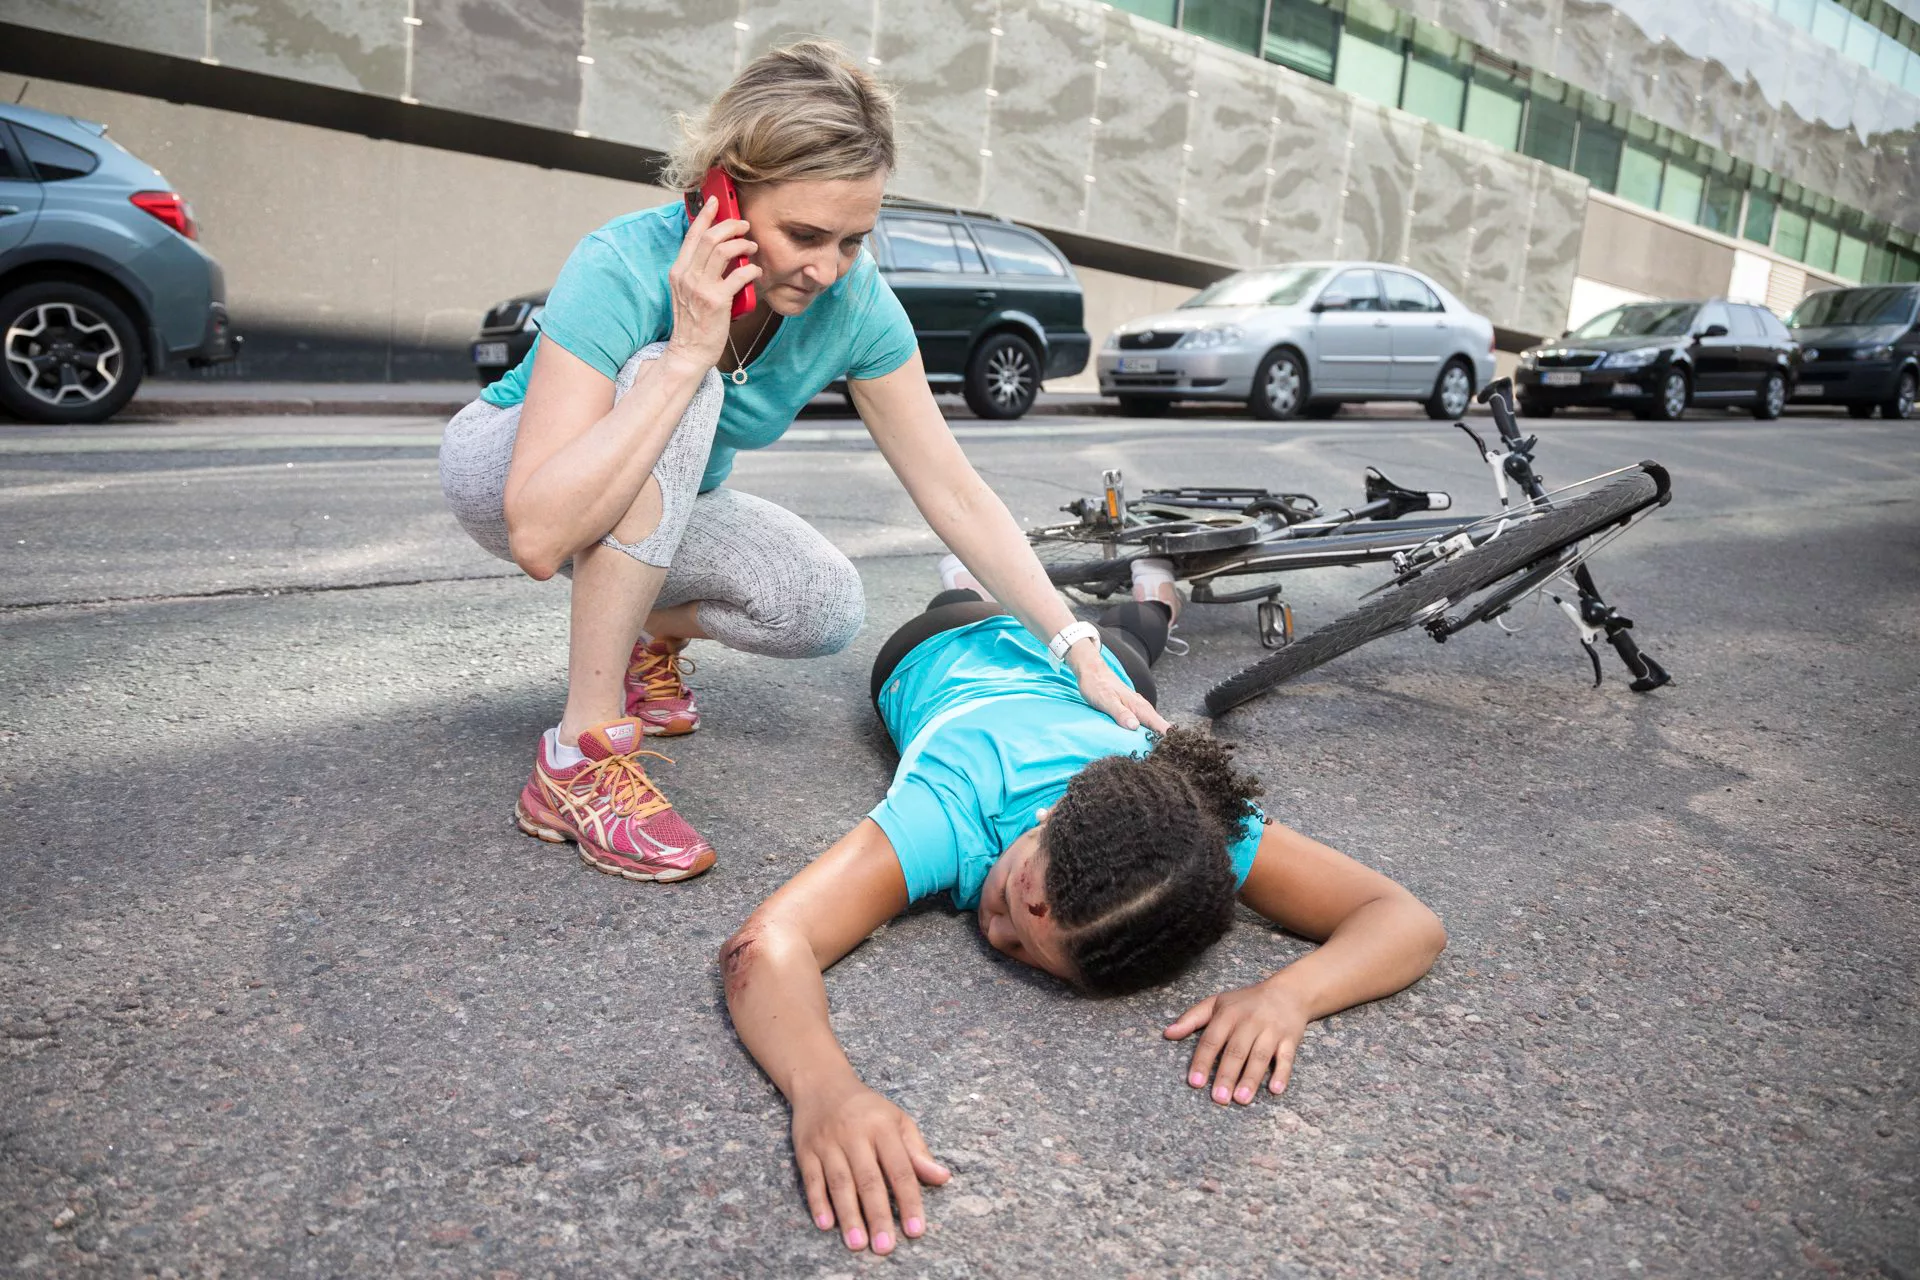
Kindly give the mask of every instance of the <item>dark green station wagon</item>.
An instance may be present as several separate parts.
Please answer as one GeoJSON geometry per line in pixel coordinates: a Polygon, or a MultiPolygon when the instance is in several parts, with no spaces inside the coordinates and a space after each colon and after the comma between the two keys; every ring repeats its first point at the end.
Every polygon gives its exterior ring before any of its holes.
{"type": "MultiPolygon", "coordinates": [[[[889,198],[870,240],[870,250],[914,325],[929,380],[936,391],[960,390],[973,412],[981,418],[1016,419],[1030,408],[1043,380],[1070,377],[1085,369],[1091,341],[1084,324],[1082,287],[1062,254],[1041,235],[993,215],[889,198]]],[[[489,385],[525,357],[534,340],[545,291],[507,300],[489,311],[471,348],[480,384],[489,385]]]]}

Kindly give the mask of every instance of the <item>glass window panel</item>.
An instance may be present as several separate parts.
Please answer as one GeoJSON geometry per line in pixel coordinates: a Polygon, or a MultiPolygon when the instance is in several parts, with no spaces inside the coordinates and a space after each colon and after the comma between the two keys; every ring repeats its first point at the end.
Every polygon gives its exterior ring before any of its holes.
{"type": "Polygon", "coordinates": [[[1573,167],[1573,160],[1577,113],[1565,104],[1544,98],[1535,93],[1527,104],[1525,135],[1520,149],[1526,154],[1562,169],[1573,167]]]}
{"type": "Polygon", "coordinates": [[[1811,29],[1814,36],[1837,50],[1844,48],[1849,16],[1834,0],[1815,0],[1815,4],[1811,29]]]}
{"type": "Polygon", "coordinates": [[[1730,236],[1737,234],[1736,222],[1738,218],[1741,186],[1722,173],[1710,173],[1707,178],[1697,221],[1705,228],[1730,236]]]}
{"type": "Polygon", "coordinates": [[[1406,110],[1449,128],[1460,129],[1466,88],[1464,68],[1416,51],[1407,60],[1401,106],[1406,110]]]}
{"type": "Polygon", "coordinates": [[[1791,208],[1782,208],[1777,212],[1775,236],[1773,247],[1781,255],[1797,261],[1805,261],[1809,219],[1805,214],[1791,208]]]}
{"type": "Polygon", "coordinates": [[[1879,36],[1877,28],[1860,17],[1849,17],[1847,33],[1843,43],[1844,53],[1863,64],[1871,66],[1876,52],[1879,36]]]}
{"type": "Polygon", "coordinates": [[[1347,270],[1332,281],[1322,295],[1323,300],[1339,295],[1348,299],[1345,310],[1374,312],[1387,310],[1373,269],[1347,270]]]}
{"type": "Polygon", "coordinates": [[[1905,90],[1920,96],[1920,52],[1909,52],[1907,64],[1903,79],[1905,90]]]}
{"type": "Polygon", "coordinates": [[[961,256],[949,224],[935,221],[890,217],[887,221],[888,240],[896,270],[906,271],[929,271],[958,273],[963,270],[961,256]]]}
{"type": "Polygon", "coordinates": [[[1175,20],[1177,0],[1111,0],[1114,7],[1140,15],[1171,26],[1175,20]]]}
{"type": "Polygon", "coordinates": [[[1462,128],[1464,132],[1510,150],[1518,148],[1524,101],[1518,86],[1503,82],[1476,79],[1468,89],[1462,128]]]}
{"type": "Polygon", "coordinates": [[[1836,254],[1833,269],[1837,274],[1856,280],[1867,279],[1866,263],[1867,245],[1864,240],[1854,236],[1842,234],[1836,254]]]}
{"type": "Polygon", "coordinates": [[[1615,191],[1621,163],[1622,137],[1618,131],[1584,117],[1580,122],[1573,170],[1587,178],[1596,189],[1610,193],[1615,191]]]}
{"type": "Polygon", "coordinates": [[[1039,276],[1065,276],[1065,269],[1053,253],[1033,236],[1011,228],[977,223],[971,227],[975,239],[984,251],[994,271],[1000,274],[1039,276]]]}
{"type": "Polygon", "coordinates": [[[1716,301],[1707,303],[1698,313],[1693,326],[1693,332],[1701,333],[1710,327],[1717,325],[1729,335],[1733,333],[1731,321],[1725,305],[1716,301]]]}
{"type": "Polygon", "coordinates": [[[1400,38],[1346,26],[1341,31],[1334,83],[1343,90],[1391,106],[1399,105],[1404,59],[1400,51],[1400,38]]]}
{"type": "Polygon", "coordinates": [[[1748,195],[1748,204],[1743,234],[1746,239],[1765,245],[1772,241],[1777,202],[1773,196],[1759,189],[1752,189],[1748,195]]]}
{"type": "Polygon", "coordinates": [[[1904,74],[1908,52],[1904,45],[1894,37],[1882,34],[1878,39],[1872,66],[1875,73],[1897,85],[1901,83],[1904,74]]]}
{"type": "Polygon", "coordinates": [[[1896,254],[1893,275],[1894,281],[1903,283],[1920,281],[1920,255],[1904,251],[1896,254]]]}
{"type": "Polygon", "coordinates": [[[1698,171],[1669,161],[1660,191],[1658,208],[1663,214],[1690,222],[1699,222],[1705,184],[1704,175],[1698,171]]]}
{"type": "Polygon", "coordinates": [[[1273,0],[1264,50],[1266,58],[1323,80],[1333,79],[1334,57],[1339,37],[1339,22],[1332,10],[1312,0],[1273,0]]]}
{"type": "Polygon", "coordinates": [[[90,151],[22,124],[15,124],[15,128],[26,159],[41,181],[54,182],[86,176],[98,167],[99,159],[90,151]]]}
{"type": "Polygon", "coordinates": [[[1804,261],[1811,267],[1825,271],[1833,271],[1839,236],[1838,228],[1832,224],[1821,220],[1813,220],[1808,233],[1804,261]]]}
{"type": "Polygon", "coordinates": [[[1727,308],[1731,334],[1734,338],[1760,340],[1767,335],[1751,306],[1734,305],[1727,308]]]}
{"type": "Polygon", "coordinates": [[[1636,144],[1629,144],[1621,155],[1618,183],[1615,193],[1625,199],[1649,208],[1658,208],[1663,162],[1659,155],[1636,144]]]}
{"type": "Polygon", "coordinates": [[[1776,0],[1776,12],[1782,19],[1803,30],[1811,30],[1813,20],[1814,0],[1776,0]]]}
{"type": "Polygon", "coordinates": [[[1247,53],[1255,53],[1259,50],[1264,0],[1185,0],[1181,15],[1181,28],[1247,53]]]}
{"type": "Polygon", "coordinates": [[[1893,258],[1891,249],[1882,243],[1868,246],[1861,278],[1864,282],[1886,282],[1892,279],[1893,258]]]}
{"type": "Polygon", "coordinates": [[[1379,271],[1379,275],[1384,284],[1388,310],[1400,312],[1418,312],[1425,313],[1440,312],[1445,309],[1434,292],[1418,279],[1397,271],[1379,271]]]}

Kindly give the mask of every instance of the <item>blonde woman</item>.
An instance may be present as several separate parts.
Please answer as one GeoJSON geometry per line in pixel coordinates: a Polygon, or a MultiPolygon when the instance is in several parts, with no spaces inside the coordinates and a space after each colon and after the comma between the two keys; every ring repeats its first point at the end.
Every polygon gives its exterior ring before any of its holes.
{"type": "Polygon", "coordinates": [[[441,453],[442,488],[463,526],[484,547],[539,579],[571,573],[568,697],[558,723],[543,735],[515,813],[521,830],[547,841],[573,841],[589,866],[634,880],[677,881],[713,865],[714,851],[674,809],[642,765],[644,738],[690,732],[700,724],[681,654],[693,638],[776,658],[816,657],[844,649],[864,621],[863,588],[849,559],[795,514],[724,486],[736,451],[771,445],[815,394],[842,377],[872,437],[922,514],[967,570],[1074,674],[1082,697],[1126,728],[1166,724],[1102,659],[1096,629],[1073,619],[1004,506],[966,461],[931,395],[911,325],[865,249],[895,158],[891,102],[883,89],[834,45],[807,41],[757,57],[692,126],[668,167],[667,184],[692,193],[715,166],[738,185],[741,219],[718,220],[713,200],[691,215],[682,199],[616,219],[581,241],[553,286],[530,356],[449,423],[441,453]],[[733,297],[751,283],[757,296],[753,310],[731,319],[733,297]]]}

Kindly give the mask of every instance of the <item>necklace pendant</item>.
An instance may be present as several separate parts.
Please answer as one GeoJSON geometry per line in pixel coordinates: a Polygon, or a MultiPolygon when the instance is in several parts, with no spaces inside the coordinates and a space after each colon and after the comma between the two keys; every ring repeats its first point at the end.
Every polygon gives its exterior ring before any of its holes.
{"type": "Polygon", "coordinates": [[[728,375],[735,385],[745,385],[748,381],[748,375],[744,368],[737,368],[732,371],[728,375]]]}

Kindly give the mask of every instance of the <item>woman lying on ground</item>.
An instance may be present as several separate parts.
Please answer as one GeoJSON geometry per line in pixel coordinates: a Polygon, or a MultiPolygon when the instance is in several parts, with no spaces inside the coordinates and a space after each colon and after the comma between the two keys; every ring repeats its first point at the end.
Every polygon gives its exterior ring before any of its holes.
{"type": "MultiPolygon", "coordinates": [[[[892,110],[884,90],[834,46],[807,41],[757,57],[722,94],[670,162],[667,185],[691,193],[718,167],[738,185],[741,219],[718,220],[713,200],[691,217],[682,199],[616,219],[580,241],[550,293],[530,356],[451,420],[441,450],[442,483],[450,506],[475,541],[539,579],[572,574],[567,699],[558,725],[545,733],[515,811],[521,830],[549,841],[575,841],[589,866],[634,880],[684,880],[711,867],[715,853],[663,796],[641,763],[644,736],[690,733],[700,722],[680,654],[694,637],[774,658],[816,657],[844,649],[864,620],[862,583],[849,559],[799,517],[767,501],[723,487],[737,451],[771,445],[815,395],[841,378],[882,454],[932,528],[1044,643],[1073,621],[1015,522],[958,448],[930,392],[911,323],[865,249],[895,157],[892,110]],[[755,308],[730,319],[735,294],[755,284],[755,308]]],[[[1086,701],[1127,725],[1164,723],[1080,641],[1066,652],[1086,701]]]]}
{"type": "MultiPolygon", "coordinates": [[[[1446,941],[1439,919],[1402,887],[1326,846],[1263,818],[1250,801],[1260,784],[1233,769],[1228,747],[1195,730],[1126,730],[1084,703],[1074,681],[1004,609],[967,590],[945,591],[882,646],[872,677],[873,699],[902,756],[886,798],[857,827],[765,901],[722,950],[728,1004],[739,1037],[792,1106],[792,1140],[810,1211],[820,1229],[838,1226],[849,1249],[893,1249],[895,1206],[907,1237],[925,1230],[920,1185],[948,1181],[911,1118],[860,1080],[832,1033],[822,973],[912,902],[946,890],[957,908],[973,912],[992,947],[1093,995],[1125,994],[1170,980],[1229,928],[1234,897],[1286,930],[1323,944],[1261,983],[1204,999],[1164,1030],[1175,1041],[1204,1030],[1188,1066],[1187,1082],[1221,1103],[1251,1103],[1264,1077],[1280,1093],[1308,1022],[1399,990],[1425,974],[1446,941]]],[[[1147,699],[1170,618],[1170,582],[1102,616],[1103,657],[1147,699]]]]}

